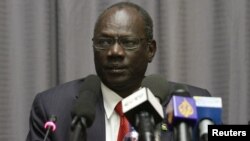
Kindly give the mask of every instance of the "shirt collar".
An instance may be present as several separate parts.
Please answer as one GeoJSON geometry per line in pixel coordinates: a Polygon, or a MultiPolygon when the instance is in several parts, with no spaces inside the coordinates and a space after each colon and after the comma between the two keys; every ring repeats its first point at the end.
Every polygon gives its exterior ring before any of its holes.
{"type": "Polygon", "coordinates": [[[121,97],[116,93],[110,89],[102,83],[101,84],[101,88],[103,96],[104,103],[104,107],[107,118],[109,119],[114,111],[114,109],[118,102],[122,100],[122,97],[121,97]]]}

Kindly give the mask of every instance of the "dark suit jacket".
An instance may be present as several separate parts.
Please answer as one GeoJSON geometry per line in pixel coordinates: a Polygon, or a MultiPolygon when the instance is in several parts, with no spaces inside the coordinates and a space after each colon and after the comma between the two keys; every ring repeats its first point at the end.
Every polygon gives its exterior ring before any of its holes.
{"type": "MultiPolygon", "coordinates": [[[[75,80],[58,86],[38,94],[34,99],[30,115],[30,121],[29,130],[26,141],[43,141],[44,136],[46,131],[43,127],[45,122],[48,121],[51,115],[55,115],[57,118],[56,124],[57,128],[56,131],[49,135],[49,141],[69,141],[70,125],[72,120],[71,113],[72,107],[74,103],[78,97],[80,87],[84,80],[85,79],[78,79],[80,80],[75,80]]],[[[105,114],[102,95],[100,89],[98,102],[96,108],[96,112],[95,119],[91,127],[87,129],[87,141],[105,141],[105,114]]],[[[211,96],[207,90],[199,88],[192,86],[188,86],[189,91],[191,95],[206,96],[211,96]]],[[[162,141],[170,141],[174,138],[172,138],[172,132],[168,131],[162,131],[161,136],[162,141]]],[[[175,86],[178,83],[169,82],[170,88],[175,86]]],[[[163,103],[164,108],[167,104],[168,98],[163,103]]]]}

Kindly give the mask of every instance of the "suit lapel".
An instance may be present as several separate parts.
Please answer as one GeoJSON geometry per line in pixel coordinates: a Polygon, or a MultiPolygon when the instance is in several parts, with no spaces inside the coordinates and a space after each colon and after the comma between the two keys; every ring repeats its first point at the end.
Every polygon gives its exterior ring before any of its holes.
{"type": "Polygon", "coordinates": [[[93,125],[89,128],[87,130],[87,140],[90,141],[105,141],[106,137],[105,132],[106,134],[105,129],[105,112],[103,102],[103,98],[101,92],[101,90],[100,89],[99,97],[96,108],[96,112],[95,119],[93,125]]]}

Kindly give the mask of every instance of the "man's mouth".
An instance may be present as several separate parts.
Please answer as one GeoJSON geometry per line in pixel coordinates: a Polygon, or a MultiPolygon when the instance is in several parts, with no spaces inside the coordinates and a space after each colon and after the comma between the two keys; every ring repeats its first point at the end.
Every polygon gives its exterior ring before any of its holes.
{"type": "Polygon", "coordinates": [[[124,73],[122,72],[126,71],[126,67],[114,65],[106,67],[106,69],[108,72],[115,73],[124,73]]]}

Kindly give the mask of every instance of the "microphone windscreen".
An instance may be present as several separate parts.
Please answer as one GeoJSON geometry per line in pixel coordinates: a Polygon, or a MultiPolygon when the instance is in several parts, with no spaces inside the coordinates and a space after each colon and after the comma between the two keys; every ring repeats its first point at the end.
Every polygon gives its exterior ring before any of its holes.
{"type": "Polygon", "coordinates": [[[182,84],[178,84],[174,85],[174,86],[171,91],[170,94],[171,96],[175,95],[176,96],[180,96],[191,97],[191,96],[186,85],[182,84]]]}
{"type": "Polygon", "coordinates": [[[57,121],[57,117],[55,115],[51,115],[49,121],[56,122],[57,121]]]}
{"type": "Polygon", "coordinates": [[[160,99],[161,103],[168,97],[169,93],[168,83],[166,79],[164,79],[164,76],[157,74],[151,74],[153,75],[146,76],[143,80],[141,85],[142,87],[146,87],[150,89],[153,94],[160,99]]]}
{"type": "Polygon", "coordinates": [[[98,93],[100,89],[99,90],[101,83],[101,82],[98,76],[91,74],[93,75],[88,75],[85,79],[81,88],[80,89],[80,97],[83,93],[84,94],[85,91],[90,91],[94,93],[98,93]]]}
{"type": "Polygon", "coordinates": [[[80,91],[79,98],[77,99],[72,111],[72,116],[83,117],[87,120],[86,121],[87,127],[91,126],[94,120],[95,116],[96,102],[97,104],[98,95],[100,88],[100,81],[98,77],[94,75],[91,75],[87,77],[83,83],[83,84],[80,91]]]}

